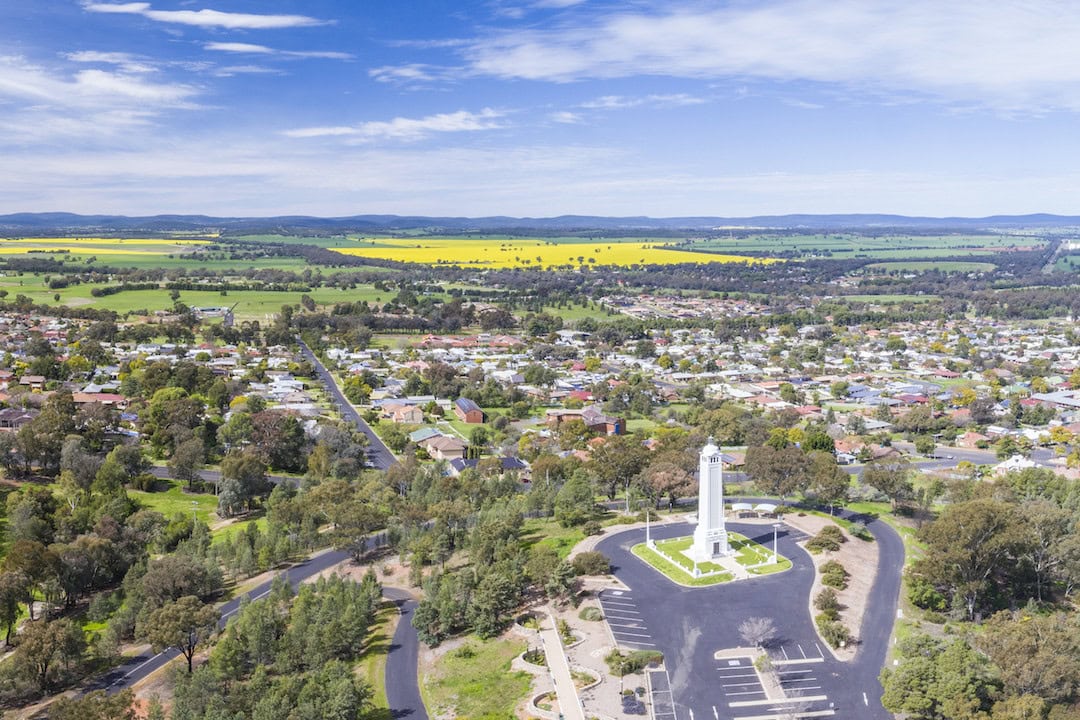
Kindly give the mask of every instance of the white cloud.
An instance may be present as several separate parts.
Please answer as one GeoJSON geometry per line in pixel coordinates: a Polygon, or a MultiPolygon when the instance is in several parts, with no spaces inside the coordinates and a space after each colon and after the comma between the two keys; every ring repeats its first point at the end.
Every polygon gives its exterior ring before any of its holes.
{"type": "Polygon", "coordinates": [[[437,81],[451,80],[460,71],[419,63],[397,66],[382,66],[368,70],[369,76],[377,82],[411,86],[427,85],[437,81]]]}
{"type": "Polygon", "coordinates": [[[473,73],[504,78],[519,78],[560,82],[650,75],[695,78],[752,78],[781,81],[804,80],[887,94],[898,93],[1009,110],[1056,108],[1080,109],[1080,15],[1064,0],[1034,0],[1022,3],[994,0],[982,3],[943,3],[938,0],[776,0],[758,3],[734,3],[722,9],[702,9],[701,4],[673,8],[667,3],[660,12],[622,11],[593,16],[549,30],[512,31],[483,38],[464,51],[473,73]]]}
{"type": "Polygon", "coordinates": [[[505,127],[500,120],[506,113],[487,108],[478,113],[464,111],[436,114],[421,118],[408,118],[400,117],[387,121],[372,121],[353,126],[335,126],[302,128],[285,131],[286,136],[296,138],[338,137],[348,137],[363,141],[386,139],[409,141],[417,140],[434,134],[445,133],[490,130],[505,127]]]}
{"type": "Polygon", "coordinates": [[[330,59],[350,60],[354,58],[352,54],[333,51],[300,51],[278,50],[264,45],[235,42],[212,42],[206,44],[203,48],[213,51],[247,54],[276,55],[295,58],[330,59]]]}
{"type": "Polygon", "coordinates": [[[187,25],[208,28],[243,29],[277,29],[325,25],[327,21],[300,15],[267,15],[224,12],[210,9],[165,11],[153,9],[151,3],[141,2],[113,3],[83,2],[84,9],[91,12],[121,14],[136,14],[158,22],[187,25]]]}
{"type": "Polygon", "coordinates": [[[142,73],[153,72],[156,68],[128,53],[118,52],[83,51],[65,53],[65,57],[73,62],[114,65],[129,73],[142,73]]]}
{"type": "Polygon", "coordinates": [[[679,93],[680,94],[655,94],[644,96],[633,97],[613,95],[603,96],[581,104],[581,107],[589,109],[622,109],[646,106],[651,107],[677,107],[704,104],[707,100],[692,95],[679,93]]]}
{"type": "Polygon", "coordinates": [[[158,108],[191,107],[191,99],[199,92],[194,86],[174,83],[154,83],[140,75],[94,69],[80,70],[69,79],[58,76],[17,56],[0,57],[0,96],[60,107],[72,107],[110,109],[117,105],[129,105],[141,110],[147,110],[146,103],[151,103],[158,108]]]}
{"type": "Polygon", "coordinates": [[[582,122],[582,118],[579,114],[568,111],[556,111],[558,112],[553,112],[548,115],[549,119],[557,123],[566,124],[578,124],[582,122]]]}

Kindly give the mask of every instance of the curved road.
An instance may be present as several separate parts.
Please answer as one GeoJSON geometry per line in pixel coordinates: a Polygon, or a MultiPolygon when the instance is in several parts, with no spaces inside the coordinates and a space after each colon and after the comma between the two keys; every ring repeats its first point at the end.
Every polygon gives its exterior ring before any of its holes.
{"type": "MultiPolygon", "coordinates": [[[[728,703],[740,699],[726,695],[713,653],[718,650],[743,645],[737,629],[743,619],[753,616],[772,617],[779,632],[775,653],[783,652],[787,656],[822,657],[805,666],[816,678],[814,694],[828,695],[826,700],[812,708],[816,711],[835,710],[836,717],[872,720],[889,720],[892,716],[879,704],[882,691],[878,678],[886,658],[898,600],[905,548],[899,535],[881,520],[872,520],[866,525],[879,545],[879,565],[860,632],[861,643],[855,659],[845,664],[835,660],[827,650],[819,653],[814,649],[820,644],[809,610],[809,593],[815,575],[808,554],[796,542],[801,538],[785,527],[778,535],[779,552],[796,561],[793,569],[782,574],[760,577],[736,584],[687,589],[657,580],[656,572],[630,553],[630,547],[644,539],[643,529],[620,533],[598,543],[597,548],[611,558],[615,575],[631,590],[618,600],[642,626],[636,637],[664,652],[678,720],[712,717],[723,720],[733,716],[728,703]]],[[[770,526],[729,524],[731,528],[770,548],[774,537],[770,526]]],[[[686,535],[693,531],[689,524],[653,526],[652,535],[656,539],[686,535]]],[[[634,648],[635,635],[627,635],[620,640],[634,648]]],[[[734,710],[736,715],[759,714],[742,710],[734,710]]],[[[751,502],[765,499],[729,498],[751,502]]]]}
{"type": "Polygon", "coordinates": [[[387,701],[395,719],[404,718],[411,720],[428,720],[428,716],[420,695],[418,677],[419,642],[416,630],[411,624],[412,614],[418,604],[411,594],[395,588],[385,588],[383,595],[397,604],[400,615],[399,621],[390,646],[385,669],[385,678],[387,701]]]}

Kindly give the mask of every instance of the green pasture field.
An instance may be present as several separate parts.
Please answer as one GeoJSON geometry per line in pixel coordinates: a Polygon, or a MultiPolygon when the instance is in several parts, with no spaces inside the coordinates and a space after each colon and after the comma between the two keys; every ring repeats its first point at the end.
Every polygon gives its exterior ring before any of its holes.
{"type": "MultiPolygon", "coordinates": [[[[218,291],[201,290],[195,291],[180,291],[180,301],[191,307],[228,306],[236,304],[235,315],[238,320],[252,319],[264,321],[267,316],[279,312],[282,305],[299,304],[302,295],[307,294],[319,305],[331,305],[338,302],[387,302],[397,293],[377,290],[374,286],[366,285],[346,290],[331,287],[313,288],[309,293],[295,292],[278,292],[262,290],[242,291],[229,291],[224,296],[218,291]]],[[[122,315],[138,310],[154,311],[170,309],[174,305],[167,289],[126,291],[102,297],[94,297],[90,291],[97,287],[105,287],[110,284],[82,284],[56,290],[48,289],[43,276],[25,275],[21,276],[0,276],[0,288],[9,291],[6,300],[12,300],[19,294],[25,295],[36,303],[112,310],[122,315]],[[59,301],[53,299],[56,294],[60,296],[59,301]]]]}
{"type": "Polygon", "coordinates": [[[993,271],[996,267],[993,263],[983,262],[969,262],[957,261],[951,262],[913,261],[905,262],[887,262],[868,265],[866,269],[890,272],[922,272],[935,270],[948,273],[985,272],[993,271]]]}
{"type": "Polygon", "coordinates": [[[1058,258],[1054,266],[1055,271],[1068,272],[1076,272],[1080,271],[1080,254],[1068,254],[1058,258]]]}
{"type": "Polygon", "coordinates": [[[924,236],[903,234],[870,236],[853,233],[825,233],[797,235],[763,234],[746,237],[719,237],[679,242],[679,248],[705,252],[746,252],[775,253],[789,251],[805,254],[830,253],[838,259],[853,257],[903,257],[990,253],[1015,247],[1045,244],[1041,239],[992,234],[953,234],[934,236],[924,236]]]}
{"type": "Polygon", "coordinates": [[[838,301],[866,303],[887,304],[916,303],[925,303],[939,300],[939,296],[933,295],[889,294],[884,294],[880,295],[851,295],[834,298],[838,301]]]}

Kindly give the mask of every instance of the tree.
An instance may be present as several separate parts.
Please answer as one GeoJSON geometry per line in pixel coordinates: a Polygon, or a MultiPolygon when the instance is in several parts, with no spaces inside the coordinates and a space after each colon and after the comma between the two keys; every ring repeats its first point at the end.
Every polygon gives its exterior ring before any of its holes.
{"type": "Polygon", "coordinates": [[[607,496],[609,500],[614,499],[619,489],[625,488],[641,471],[648,460],[648,452],[635,436],[611,436],[604,439],[604,442],[594,449],[588,464],[589,469],[597,479],[602,490],[607,496]]]}
{"type": "Polygon", "coordinates": [[[221,462],[222,485],[219,497],[219,507],[225,515],[232,516],[244,508],[250,508],[254,498],[266,491],[267,484],[265,462],[253,452],[238,453],[234,452],[227,455],[221,462]]]}
{"type": "Polygon", "coordinates": [[[798,447],[790,446],[779,449],[766,445],[748,448],[745,458],[746,472],[760,491],[766,494],[779,496],[782,500],[793,493],[805,488],[808,477],[806,469],[806,456],[798,447]]]}
{"type": "Polygon", "coordinates": [[[987,658],[976,651],[963,639],[940,641],[925,635],[917,635],[900,641],[896,647],[902,658],[899,666],[885,668],[881,674],[883,688],[882,705],[891,712],[903,714],[912,720],[929,720],[956,719],[979,720],[984,717],[996,689],[987,658]]]}
{"type": "Polygon", "coordinates": [[[205,461],[205,451],[203,440],[198,437],[193,437],[178,444],[174,450],[173,454],[168,463],[170,474],[174,479],[186,482],[190,490],[193,486],[194,482],[201,477],[199,472],[205,461]]]}
{"type": "Polygon", "coordinates": [[[1046,500],[1039,499],[1020,505],[1020,512],[1027,537],[1023,545],[1025,559],[1029,562],[1034,573],[1036,584],[1036,600],[1043,601],[1043,588],[1054,579],[1054,572],[1064,559],[1061,543],[1069,533],[1072,523],[1072,513],[1046,500]]]}
{"type": "Polygon", "coordinates": [[[103,691],[94,691],[80,698],[60,697],[48,707],[49,720],[138,720],[140,716],[136,712],[135,699],[132,690],[128,689],[111,695],[103,691]]]}
{"type": "Polygon", "coordinates": [[[21,631],[15,657],[16,663],[24,668],[35,680],[39,689],[44,691],[50,684],[58,663],[68,664],[81,658],[85,650],[85,638],[81,628],[70,620],[63,619],[50,622],[43,621],[29,622],[21,631]]]}
{"type": "Polygon", "coordinates": [[[913,576],[927,581],[946,597],[962,603],[968,619],[974,619],[994,590],[1002,590],[1011,586],[1010,577],[1016,570],[1014,558],[1020,553],[1026,540],[1023,525],[1013,505],[990,499],[976,499],[948,506],[937,519],[920,530],[919,537],[928,545],[923,557],[915,561],[912,567],[913,576]]]}
{"type": "Polygon", "coordinates": [[[818,501],[829,506],[830,516],[836,505],[846,502],[850,488],[851,476],[838,467],[835,457],[830,453],[819,451],[811,454],[810,478],[809,488],[813,493],[818,501]]]}
{"type": "Polygon", "coordinates": [[[556,495],[554,509],[555,517],[563,527],[573,527],[581,524],[593,516],[595,505],[595,501],[592,486],[586,477],[579,470],[565,482],[556,495]]]}
{"type": "Polygon", "coordinates": [[[167,648],[176,648],[187,660],[189,675],[193,668],[193,656],[197,647],[215,632],[220,615],[215,608],[204,603],[196,597],[188,595],[167,604],[151,613],[140,634],[153,645],[155,652],[159,652],[167,648]]]}
{"type": "Polygon", "coordinates": [[[763,648],[777,636],[777,630],[771,618],[752,617],[743,621],[738,628],[740,636],[744,642],[757,648],[763,648]]]}
{"type": "Polygon", "coordinates": [[[878,490],[888,496],[894,508],[898,502],[910,497],[912,488],[907,460],[903,458],[881,458],[870,462],[864,467],[862,479],[863,483],[878,490]]]}
{"type": "Polygon", "coordinates": [[[11,646],[13,628],[19,617],[19,607],[28,594],[27,588],[28,584],[27,578],[21,573],[6,571],[0,574],[0,621],[6,628],[5,644],[11,646]]]}
{"type": "Polygon", "coordinates": [[[984,625],[984,631],[973,636],[976,644],[998,667],[1005,691],[1011,695],[1033,695],[1053,703],[1070,701],[1080,689],[1080,624],[1074,616],[1060,612],[1049,615],[1018,615],[1003,611],[992,616],[984,625]]]}

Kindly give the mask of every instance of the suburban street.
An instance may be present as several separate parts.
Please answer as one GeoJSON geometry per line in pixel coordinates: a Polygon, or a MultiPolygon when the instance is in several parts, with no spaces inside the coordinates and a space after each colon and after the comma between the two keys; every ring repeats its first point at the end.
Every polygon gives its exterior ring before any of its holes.
{"type": "Polygon", "coordinates": [[[313,365],[317,376],[324,386],[342,417],[354,423],[363,434],[368,438],[369,444],[367,454],[369,463],[374,467],[381,470],[385,470],[397,463],[397,458],[393,454],[344,396],[332,375],[311,350],[298,336],[296,340],[304,357],[313,365]]]}
{"type": "MultiPolygon", "coordinates": [[[[632,546],[644,540],[644,530],[625,532],[600,542],[597,549],[611,556],[615,574],[630,590],[605,590],[600,599],[618,645],[631,649],[654,648],[664,652],[667,678],[656,678],[661,686],[670,685],[670,698],[657,697],[657,720],[732,720],[767,717],[795,709],[843,718],[891,719],[880,703],[881,688],[877,676],[885,660],[897,602],[904,552],[901,538],[883,522],[875,520],[867,525],[879,544],[880,562],[860,636],[862,641],[856,657],[851,663],[836,662],[817,635],[807,605],[815,571],[806,552],[796,544],[801,535],[786,527],[778,534],[779,552],[793,560],[795,568],[785,573],[711,587],[685,588],[671,583],[629,552],[632,546]],[[738,633],[738,624],[748,617],[767,617],[773,619],[780,634],[770,650],[787,693],[802,699],[782,704],[767,700],[746,658],[716,660],[715,652],[744,645],[738,633]]],[[[772,548],[772,529],[768,526],[731,523],[728,527],[772,548]]],[[[653,538],[660,539],[691,534],[692,524],[653,526],[653,538]]]]}

